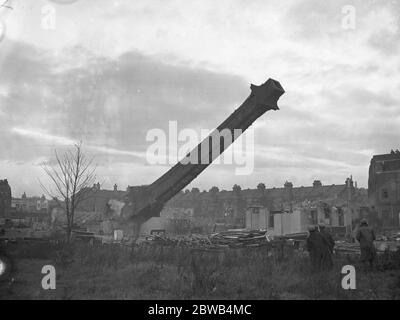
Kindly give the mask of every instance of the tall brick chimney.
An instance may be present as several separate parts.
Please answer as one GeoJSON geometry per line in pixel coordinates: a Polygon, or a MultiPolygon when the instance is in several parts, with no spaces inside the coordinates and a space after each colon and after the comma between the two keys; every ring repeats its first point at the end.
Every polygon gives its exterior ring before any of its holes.
{"type": "Polygon", "coordinates": [[[293,183],[288,181],[286,181],[284,185],[284,189],[285,199],[287,201],[293,201],[293,183]]]}

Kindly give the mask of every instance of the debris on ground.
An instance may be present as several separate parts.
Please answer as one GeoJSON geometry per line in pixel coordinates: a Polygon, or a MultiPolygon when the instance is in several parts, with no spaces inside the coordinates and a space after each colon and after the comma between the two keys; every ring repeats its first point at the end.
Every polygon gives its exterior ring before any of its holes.
{"type": "Polygon", "coordinates": [[[263,230],[232,229],[208,235],[195,234],[185,235],[160,235],[156,234],[143,236],[135,243],[138,244],[164,245],[179,246],[187,246],[196,248],[211,249],[236,248],[249,247],[258,247],[267,246],[274,247],[277,245],[282,245],[287,244],[292,247],[297,242],[305,240],[307,235],[306,233],[288,235],[286,236],[273,237],[263,230]]]}
{"type": "Polygon", "coordinates": [[[245,246],[252,247],[261,246],[267,244],[271,242],[271,238],[267,235],[267,231],[252,230],[252,231],[240,229],[235,230],[230,230],[217,233],[210,236],[210,240],[212,244],[220,246],[233,247],[241,247],[245,246]]]}
{"type": "MultiPolygon", "coordinates": [[[[385,236],[379,235],[374,243],[376,249],[378,253],[381,253],[389,251],[394,252],[400,249],[400,238],[398,238],[398,233],[391,236],[385,236]]],[[[360,254],[360,246],[357,242],[335,241],[335,252],[349,253],[360,254]]]]}
{"type": "Polygon", "coordinates": [[[334,248],[335,252],[347,253],[360,254],[360,247],[358,243],[354,243],[343,241],[337,241],[335,242],[335,246],[334,248]]]}
{"type": "Polygon", "coordinates": [[[166,245],[179,246],[177,245],[192,246],[203,246],[212,245],[207,235],[196,234],[180,235],[167,235],[154,234],[148,235],[143,236],[136,241],[137,244],[141,244],[145,243],[149,244],[166,245]]]}

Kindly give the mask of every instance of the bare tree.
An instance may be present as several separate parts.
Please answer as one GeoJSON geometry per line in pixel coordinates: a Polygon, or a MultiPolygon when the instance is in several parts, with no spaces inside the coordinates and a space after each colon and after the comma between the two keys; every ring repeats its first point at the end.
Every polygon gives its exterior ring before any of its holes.
{"type": "Polygon", "coordinates": [[[52,182],[52,186],[46,187],[41,183],[43,190],[53,199],[57,202],[57,205],[65,211],[67,222],[67,242],[70,242],[72,230],[74,222],[74,215],[79,204],[94,194],[95,188],[91,187],[96,179],[95,171],[97,167],[93,165],[93,158],[88,158],[82,151],[82,142],[74,145],[73,149],[67,150],[61,157],[55,149],[55,155],[56,161],[54,164],[46,163],[42,164],[42,167],[52,182]]]}

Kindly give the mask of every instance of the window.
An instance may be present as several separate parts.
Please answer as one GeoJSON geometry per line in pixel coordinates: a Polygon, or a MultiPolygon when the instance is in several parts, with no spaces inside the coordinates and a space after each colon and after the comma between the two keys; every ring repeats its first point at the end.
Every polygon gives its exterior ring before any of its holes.
{"type": "Polygon", "coordinates": [[[311,210],[311,222],[315,224],[317,223],[317,217],[318,219],[317,211],[315,210],[311,210]]]}
{"type": "Polygon", "coordinates": [[[330,209],[327,207],[325,207],[324,210],[324,217],[325,219],[329,219],[330,217],[330,209]]]}
{"type": "Polygon", "coordinates": [[[270,213],[269,216],[269,220],[268,227],[270,228],[274,228],[274,214],[270,213]]]}
{"type": "Polygon", "coordinates": [[[253,208],[253,212],[254,214],[258,214],[259,212],[259,208],[253,208]]]}
{"type": "Polygon", "coordinates": [[[375,166],[375,171],[378,172],[382,172],[383,170],[383,162],[377,162],[375,166]]]}
{"type": "Polygon", "coordinates": [[[387,199],[389,198],[389,194],[388,189],[385,188],[381,190],[381,193],[382,199],[387,199]]]}

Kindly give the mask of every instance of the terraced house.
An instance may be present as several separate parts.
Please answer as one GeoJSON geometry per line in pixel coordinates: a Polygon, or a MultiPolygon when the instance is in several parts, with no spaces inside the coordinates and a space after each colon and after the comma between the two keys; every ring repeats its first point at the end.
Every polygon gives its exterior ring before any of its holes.
{"type": "Polygon", "coordinates": [[[243,190],[236,184],[231,191],[219,191],[214,187],[208,192],[200,192],[196,189],[180,193],[167,203],[167,207],[184,208],[193,208],[195,219],[200,216],[207,216],[217,220],[231,221],[234,225],[251,229],[274,229],[277,222],[276,215],[290,215],[296,212],[301,212],[302,217],[299,228],[291,226],[287,227],[289,223],[284,223],[285,233],[298,231],[306,228],[308,224],[324,223],[333,226],[352,227],[352,222],[366,216],[364,211],[368,212],[368,203],[367,190],[363,188],[358,188],[352,177],[348,177],[343,184],[323,185],[321,181],[315,180],[312,186],[306,186],[294,187],[291,182],[286,181],[282,188],[266,188],[264,183],[260,183],[256,189],[247,189],[243,190]]]}

